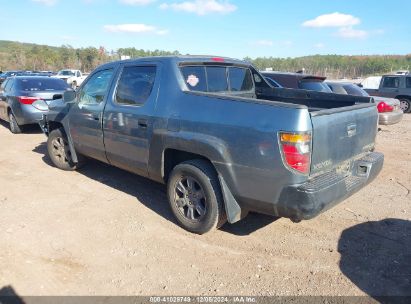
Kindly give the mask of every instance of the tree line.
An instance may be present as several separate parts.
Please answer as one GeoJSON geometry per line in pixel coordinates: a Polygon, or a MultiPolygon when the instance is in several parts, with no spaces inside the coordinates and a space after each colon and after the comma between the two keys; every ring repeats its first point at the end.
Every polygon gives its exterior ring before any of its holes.
{"type": "Polygon", "coordinates": [[[9,70],[25,70],[48,71],[55,71],[66,68],[79,69],[86,72],[90,72],[99,65],[111,61],[118,60],[123,56],[130,56],[131,58],[152,56],[175,55],[180,55],[177,51],[171,52],[159,50],[154,51],[132,48],[122,48],[115,51],[108,51],[103,47],[74,48],[69,45],[63,45],[60,47],[54,47],[43,45],[5,41],[0,41],[0,70],[4,71],[9,70]]]}
{"type": "MultiPolygon", "coordinates": [[[[108,51],[103,47],[74,48],[68,44],[57,47],[7,41],[0,41],[0,70],[50,70],[54,71],[65,68],[71,68],[89,72],[102,63],[120,59],[123,55],[131,58],[153,56],[180,55],[179,51],[148,50],[133,48],[120,48],[115,51],[108,51]]],[[[341,55],[319,55],[291,58],[262,57],[253,59],[248,57],[243,58],[262,70],[269,68],[278,71],[287,71],[292,72],[304,70],[306,73],[326,76],[330,78],[350,78],[363,77],[371,75],[379,75],[399,70],[411,70],[411,54],[405,55],[345,56],[341,55]]]]}
{"type": "Polygon", "coordinates": [[[295,58],[277,58],[271,57],[267,58],[245,59],[251,62],[257,67],[262,70],[269,68],[275,71],[281,71],[294,72],[304,70],[307,74],[322,75],[332,79],[349,78],[361,78],[372,75],[380,75],[401,70],[411,70],[411,54],[407,55],[389,55],[359,56],[327,55],[318,55],[295,58]]]}

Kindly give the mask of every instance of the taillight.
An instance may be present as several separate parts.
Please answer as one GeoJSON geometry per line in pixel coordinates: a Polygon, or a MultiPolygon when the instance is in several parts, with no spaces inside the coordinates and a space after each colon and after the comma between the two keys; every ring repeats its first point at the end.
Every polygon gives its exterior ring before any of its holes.
{"type": "Polygon", "coordinates": [[[379,104],[378,102],[377,108],[379,113],[392,112],[394,109],[394,107],[389,105],[384,102],[380,102],[379,104]]]}
{"type": "Polygon", "coordinates": [[[294,133],[280,132],[279,137],[280,147],[283,158],[283,162],[289,169],[294,170],[300,173],[308,174],[310,170],[311,156],[311,133],[294,133]]]}
{"type": "Polygon", "coordinates": [[[37,100],[41,99],[37,97],[18,96],[17,98],[19,102],[23,104],[30,105],[37,100]]]}

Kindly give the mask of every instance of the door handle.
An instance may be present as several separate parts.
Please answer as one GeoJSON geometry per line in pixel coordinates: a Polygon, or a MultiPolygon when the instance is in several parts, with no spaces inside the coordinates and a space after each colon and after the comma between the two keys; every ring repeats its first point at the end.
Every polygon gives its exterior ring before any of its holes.
{"type": "Polygon", "coordinates": [[[146,129],[148,127],[148,123],[147,119],[138,119],[138,126],[143,129],[146,129]]]}

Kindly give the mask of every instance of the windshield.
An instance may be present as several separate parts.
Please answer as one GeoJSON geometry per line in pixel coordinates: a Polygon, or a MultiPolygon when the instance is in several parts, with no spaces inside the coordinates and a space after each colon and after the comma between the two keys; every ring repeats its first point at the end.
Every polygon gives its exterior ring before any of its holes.
{"type": "Polygon", "coordinates": [[[365,91],[356,85],[350,84],[343,86],[347,93],[350,95],[358,96],[369,97],[369,94],[365,91]]]}
{"type": "Polygon", "coordinates": [[[36,78],[32,77],[34,78],[28,78],[20,79],[17,83],[17,87],[19,90],[28,92],[29,91],[52,91],[56,90],[61,91],[66,90],[68,87],[67,83],[60,79],[54,78],[36,78]]]}
{"type": "Polygon", "coordinates": [[[323,82],[311,80],[301,80],[299,84],[300,89],[316,91],[319,92],[332,93],[331,89],[323,82]]]}
{"type": "Polygon", "coordinates": [[[58,74],[58,75],[65,76],[73,76],[76,74],[72,71],[68,70],[61,70],[63,71],[59,71],[58,74]]]}

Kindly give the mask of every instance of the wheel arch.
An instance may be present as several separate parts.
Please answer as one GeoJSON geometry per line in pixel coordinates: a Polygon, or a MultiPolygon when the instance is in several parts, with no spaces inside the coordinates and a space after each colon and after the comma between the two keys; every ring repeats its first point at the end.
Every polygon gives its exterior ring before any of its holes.
{"type": "Polygon", "coordinates": [[[406,99],[410,101],[411,101],[411,96],[407,95],[399,95],[394,98],[396,99],[400,99],[398,100],[402,99],[406,99]]]}

